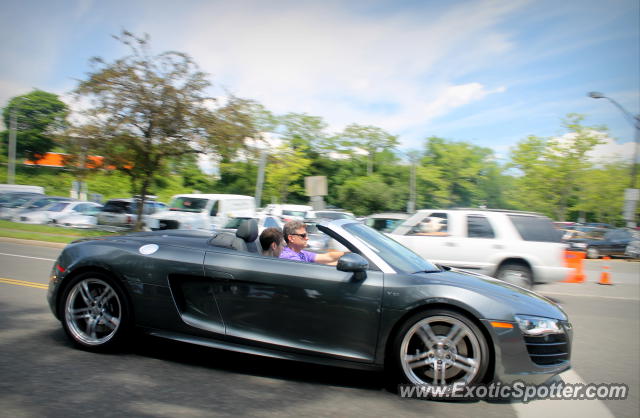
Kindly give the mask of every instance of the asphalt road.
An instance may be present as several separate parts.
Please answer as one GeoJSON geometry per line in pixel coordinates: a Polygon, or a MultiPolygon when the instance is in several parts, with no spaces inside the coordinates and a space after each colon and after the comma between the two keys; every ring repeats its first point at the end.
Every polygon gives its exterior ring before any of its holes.
{"type": "Polygon", "coordinates": [[[580,284],[558,284],[539,287],[539,291],[560,302],[568,313],[575,329],[572,359],[573,369],[560,375],[566,381],[626,383],[630,388],[629,399],[618,401],[534,401],[529,403],[443,402],[403,399],[386,390],[382,373],[363,372],[248,356],[145,337],[133,341],[129,350],[111,355],[89,353],[74,348],[49,310],[45,299],[48,274],[60,249],[0,242],[0,417],[148,416],[195,417],[219,415],[278,416],[414,416],[437,415],[441,417],[480,416],[485,417],[568,416],[593,417],[620,416],[638,416],[640,408],[640,322],[640,263],[617,261],[610,263],[613,286],[597,285],[602,261],[588,261],[586,267],[588,282],[580,284]]]}

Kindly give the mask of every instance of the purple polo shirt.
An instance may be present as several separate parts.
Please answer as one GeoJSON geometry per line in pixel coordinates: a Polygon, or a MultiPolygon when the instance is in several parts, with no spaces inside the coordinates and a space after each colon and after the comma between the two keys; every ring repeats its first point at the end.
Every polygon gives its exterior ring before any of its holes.
{"type": "Polygon", "coordinates": [[[294,251],[289,247],[285,247],[281,253],[279,258],[291,260],[300,261],[311,263],[315,262],[316,257],[315,253],[302,250],[302,251],[298,253],[294,251]]]}

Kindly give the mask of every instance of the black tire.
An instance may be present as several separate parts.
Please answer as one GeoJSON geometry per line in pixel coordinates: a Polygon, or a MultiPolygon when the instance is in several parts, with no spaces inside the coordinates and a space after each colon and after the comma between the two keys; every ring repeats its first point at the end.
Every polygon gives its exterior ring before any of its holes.
{"type": "Polygon", "coordinates": [[[131,312],[128,300],[120,285],[112,278],[102,273],[96,272],[86,272],[72,279],[70,283],[66,286],[60,302],[60,315],[65,332],[74,343],[81,348],[93,351],[111,351],[121,345],[132,329],[131,312]]]}
{"type": "Polygon", "coordinates": [[[514,263],[506,263],[500,267],[495,277],[501,280],[530,290],[533,286],[533,276],[532,271],[529,267],[522,264],[514,263]]]}
{"type": "Polygon", "coordinates": [[[457,382],[472,384],[481,383],[487,373],[490,362],[490,353],[486,339],[478,326],[466,316],[452,310],[439,309],[419,312],[408,319],[399,330],[394,339],[390,361],[395,369],[396,379],[403,383],[423,385],[452,385],[457,382]]]}
{"type": "Polygon", "coordinates": [[[593,259],[599,259],[600,257],[600,253],[598,249],[593,247],[588,247],[586,250],[586,258],[593,259]]]}

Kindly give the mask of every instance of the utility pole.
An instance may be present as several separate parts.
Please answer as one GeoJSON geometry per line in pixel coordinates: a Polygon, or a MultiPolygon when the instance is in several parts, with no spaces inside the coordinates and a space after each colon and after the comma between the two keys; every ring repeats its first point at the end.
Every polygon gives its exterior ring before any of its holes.
{"type": "Polygon", "coordinates": [[[261,207],[262,190],[263,188],[265,170],[267,153],[267,149],[261,149],[260,153],[259,162],[258,173],[256,185],[255,198],[255,203],[256,207],[261,207]]]}
{"type": "Polygon", "coordinates": [[[16,111],[14,108],[11,112],[10,121],[9,144],[8,165],[7,184],[15,184],[15,169],[16,147],[16,131],[17,127],[16,118],[16,111]]]}

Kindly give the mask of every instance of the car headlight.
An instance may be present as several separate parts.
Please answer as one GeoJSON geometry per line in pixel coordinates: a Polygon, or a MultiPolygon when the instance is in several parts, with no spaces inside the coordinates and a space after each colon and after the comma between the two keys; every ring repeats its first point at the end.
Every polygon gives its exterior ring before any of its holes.
{"type": "Polygon", "coordinates": [[[549,334],[562,334],[564,331],[558,320],[548,318],[524,315],[515,315],[516,322],[517,322],[521,331],[527,336],[537,336],[549,334]]]}
{"type": "Polygon", "coordinates": [[[587,244],[585,243],[574,243],[571,245],[577,248],[586,248],[587,246],[587,244]]]}

